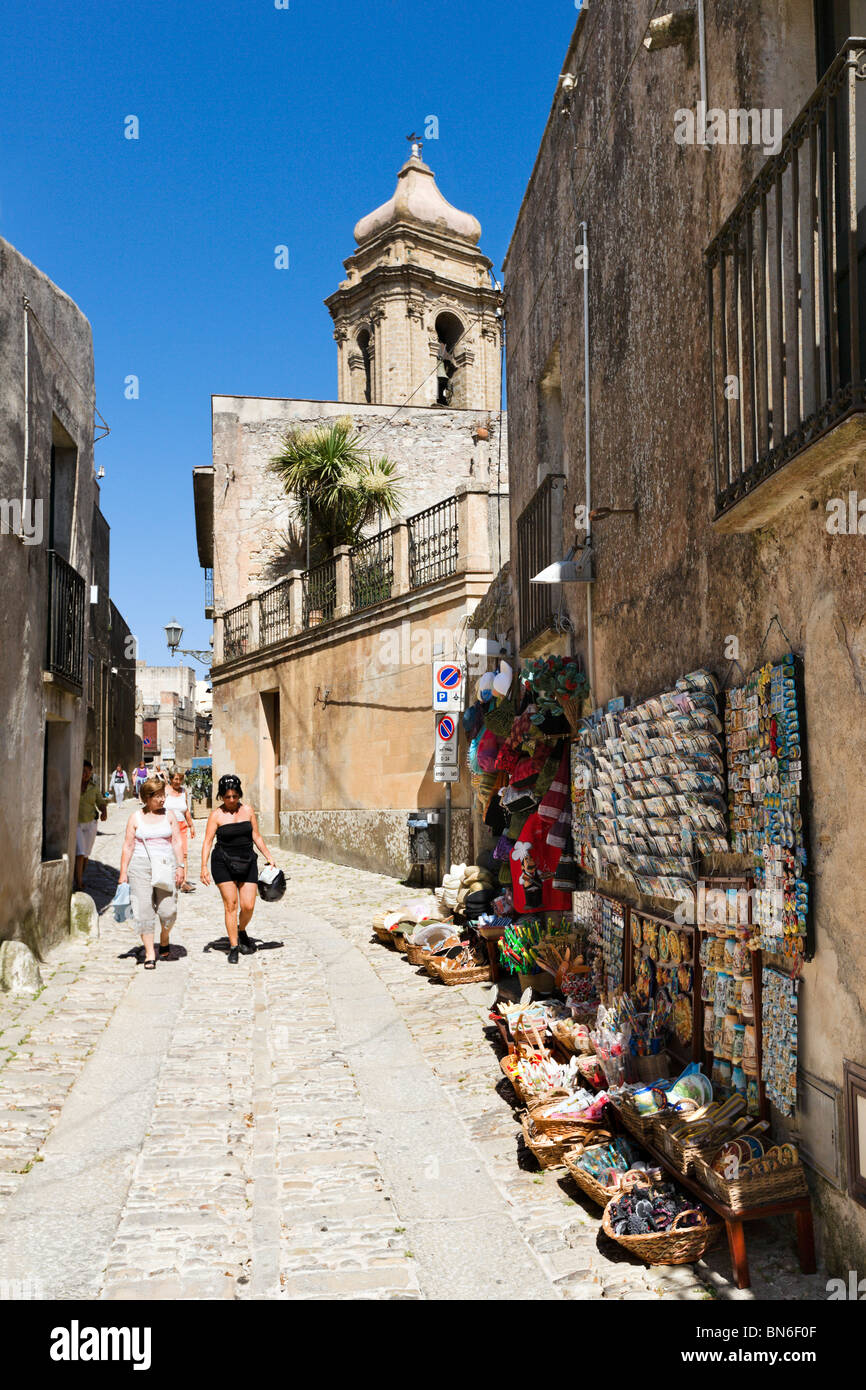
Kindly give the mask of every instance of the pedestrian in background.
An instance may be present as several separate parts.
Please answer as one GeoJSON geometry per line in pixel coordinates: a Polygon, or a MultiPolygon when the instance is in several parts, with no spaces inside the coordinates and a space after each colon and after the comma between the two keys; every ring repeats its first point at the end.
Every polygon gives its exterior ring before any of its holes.
{"type": "MultiPolygon", "coordinates": [[[[186,871],[188,856],[188,840],[195,837],[195,830],[190,811],[188,793],[184,783],[184,774],[176,769],[170,777],[166,793],[165,806],[167,810],[173,813],[177,822],[183,846],[183,863],[186,871]]],[[[194,892],[193,886],[186,880],[181,886],[181,892],[194,892]]]]}
{"type": "Polygon", "coordinates": [[[105,821],[107,817],[107,801],[93,780],[93,764],[86,759],[83,763],[77,822],[74,880],[76,891],[83,891],[83,879],[86,866],[93,849],[97,834],[97,819],[105,821]]]}
{"type": "Polygon", "coordinates": [[[148,775],[148,770],[143,759],[134,770],[133,775],[133,782],[134,793],[137,799],[140,793],[140,786],[146,779],[148,775]]]}
{"type": "Polygon", "coordinates": [[[242,788],[238,776],[228,774],[220,777],[217,793],[222,805],[212,810],[207,823],[202,851],[201,882],[207,886],[211,881],[207,860],[215,836],[217,841],[211,859],[211,870],[224,904],[225,921],[229,944],[228,963],[238,964],[238,953],[251,954],[257,949],[246,932],[256,904],[258,879],[258,863],[255,852],[256,846],[271,865],[275,867],[270,851],[260,835],[256,815],[252,807],[242,801],[242,788]]]}
{"type": "Polygon", "coordinates": [[[141,936],[145,952],[144,969],[154,970],[156,961],[154,938],[157,921],[160,927],[159,958],[170,956],[169,933],[177,918],[177,888],[184,882],[183,849],[175,815],[165,809],[166,787],[157,777],[150,777],[141,785],[140,794],[143,805],[130,816],[124,837],[118,884],[129,883],[133,927],[141,936]]]}
{"type": "Polygon", "coordinates": [[[121,806],[129,789],[129,779],[121,763],[118,763],[111,780],[111,789],[114,795],[116,804],[121,806]]]}

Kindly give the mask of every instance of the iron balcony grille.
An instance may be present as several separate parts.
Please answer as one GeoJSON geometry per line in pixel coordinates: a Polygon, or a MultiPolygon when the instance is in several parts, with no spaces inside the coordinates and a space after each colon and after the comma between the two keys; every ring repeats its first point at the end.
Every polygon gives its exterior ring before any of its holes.
{"type": "Polygon", "coordinates": [[[49,605],[47,670],[81,690],[83,685],[85,602],[85,580],[63,557],[53,550],[48,550],[48,589],[49,605]]]}
{"type": "Polygon", "coordinates": [[[223,616],[223,659],[227,661],[233,660],[245,655],[249,648],[250,606],[249,600],[225,612],[223,616]]]}
{"type": "Polygon", "coordinates": [[[336,607],[336,560],[332,556],[303,574],[303,628],[308,629],[333,619],[336,607]]]}
{"type": "Polygon", "coordinates": [[[857,140],[863,136],[866,39],[850,39],[828,69],[812,97],[786,133],[779,153],[770,158],[705,252],[709,324],[717,518],[843,418],[866,407],[863,367],[866,350],[866,276],[861,275],[861,262],[866,251],[866,195],[857,140]]]}
{"type": "Polygon", "coordinates": [[[456,573],[458,554],[458,525],[456,496],[449,498],[416,514],[408,519],[410,585],[413,589],[456,573]]]}
{"type": "Polygon", "coordinates": [[[290,608],[290,581],[285,579],[259,596],[260,612],[259,637],[261,647],[282,641],[289,637],[291,631],[290,608]]]}
{"type": "Polygon", "coordinates": [[[556,558],[553,554],[552,517],[553,475],[548,475],[517,520],[517,550],[518,596],[521,646],[532,641],[550,626],[553,615],[552,586],[547,584],[533,585],[529,581],[556,558]]]}
{"type": "Polygon", "coordinates": [[[350,556],[351,594],[351,611],[357,611],[389,599],[392,593],[394,577],[393,531],[387,531],[371,538],[354,547],[350,556]]]}

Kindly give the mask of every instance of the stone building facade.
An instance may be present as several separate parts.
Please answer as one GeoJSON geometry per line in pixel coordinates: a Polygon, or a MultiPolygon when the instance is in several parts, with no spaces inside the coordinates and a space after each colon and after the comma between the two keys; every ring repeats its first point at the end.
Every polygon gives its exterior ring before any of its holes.
{"type": "Polygon", "coordinates": [[[135,705],[137,735],[142,739],[142,753],[146,764],[157,762],[186,771],[197,754],[196,733],[196,673],[192,668],[181,665],[152,667],[143,661],[137,661],[135,669],[136,686],[135,705]]]}
{"type": "Polygon", "coordinates": [[[140,755],[135,726],[135,661],[133,640],[127,624],[109,595],[110,547],[110,528],[98,505],[94,503],[92,529],[92,553],[89,602],[90,625],[85,676],[85,695],[87,706],[85,755],[93,764],[95,776],[100,787],[107,788],[111,774],[120,762],[129,776],[140,755]]]}
{"type": "MultiPolygon", "coordinates": [[[[215,781],[224,770],[239,771],[269,833],[280,831],[284,845],[325,857],[401,874],[409,869],[407,815],[421,807],[442,807],[445,787],[432,781],[433,713],[431,685],[433,657],[457,655],[470,612],[508,556],[507,438],[501,399],[501,292],[490,280],[490,262],[477,247],[481,229],[475,218],[448,205],[416,149],[400,173],[395,197],[355,227],[358,250],[346,263],[348,277],[328,301],[338,346],[338,400],[213,397],[213,466],[194,469],[198,553],[203,568],[214,573],[213,764],[215,781]],[[306,571],[305,535],[268,464],[289,428],[320,426],[349,415],[363,450],[395,462],[402,486],[401,517],[368,528],[368,543],[306,571]]],[[[455,857],[469,852],[468,787],[455,785],[455,857]]]]}
{"type": "Polygon", "coordinates": [[[0,644],[7,658],[0,666],[0,710],[5,768],[14,775],[14,795],[4,797],[0,813],[0,860],[5,867],[0,905],[0,939],[19,938],[40,955],[68,932],[80,779],[87,743],[87,658],[92,630],[93,529],[100,493],[94,474],[94,380],[91,328],[78,306],[11,245],[0,239],[0,577],[4,594],[15,598],[0,609],[0,644]]]}
{"type": "MultiPolygon", "coordinates": [[[[849,327],[858,296],[824,212],[849,175],[844,159],[848,95],[855,101],[858,148],[864,126],[864,87],[856,61],[843,64],[791,145],[783,140],[849,34],[863,33],[862,5],[827,5],[817,33],[812,0],[777,0],[745,7],[722,0],[706,5],[706,88],[702,91],[699,34],[690,20],[675,35],[650,27],[652,0],[624,6],[603,2],[586,8],[578,20],[506,260],[512,554],[518,582],[536,499],[559,495],[545,542],[548,562],[587,541],[587,508],[614,509],[589,521],[595,580],[563,586],[562,598],[598,704],[616,696],[648,697],[700,665],[737,684],[733,653],[744,672],[791,647],[803,658],[817,953],[804,969],[800,1025],[800,1064],[831,1099],[823,1115],[826,1175],[814,1174],[813,1193],[827,1262],[833,1269],[866,1268],[866,1209],[849,1198],[841,1099],[844,1060],[866,1064],[866,892],[860,870],[866,814],[866,581],[858,526],[833,535],[826,524],[833,500],[866,492],[861,413],[866,394],[849,327]],[[719,111],[712,142],[686,137],[701,100],[719,111]],[[748,112],[778,114],[779,142],[770,150],[748,112]],[[834,113],[838,160],[827,158],[827,110],[834,113]],[[584,389],[588,374],[590,408],[588,465],[584,389]],[[791,149],[797,150],[799,185],[792,174],[791,149]]],[[[538,627],[528,591],[517,594],[515,617],[522,648],[562,639],[538,627]]],[[[818,1139],[805,1108],[798,1118],[811,1145],[818,1139]]],[[[857,170],[857,207],[866,200],[857,170]]]]}

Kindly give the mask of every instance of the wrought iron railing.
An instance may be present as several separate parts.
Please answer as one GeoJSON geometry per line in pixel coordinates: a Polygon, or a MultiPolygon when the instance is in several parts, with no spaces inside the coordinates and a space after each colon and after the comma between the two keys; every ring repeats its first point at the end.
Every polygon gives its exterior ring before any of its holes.
{"type": "Polygon", "coordinates": [[[458,518],[456,497],[450,497],[408,518],[410,587],[415,588],[447,577],[456,572],[458,555],[458,518]]]}
{"type": "Polygon", "coordinates": [[[48,671],[80,689],[83,685],[85,604],[85,580],[69,563],[54,550],[48,550],[48,595],[49,611],[46,665],[48,671]]]}
{"type": "Polygon", "coordinates": [[[350,556],[351,598],[351,611],[356,611],[384,601],[391,597],[394,580],[394,540],[392,530],[374,536],[354,547],[350,556]]]}
{"type": "Polygon", "coordinates": [[[517,572],[521,646],[533,640],[550,626],[553,613],[552,586],[548,584],[531,585],[530,579],[559,557],[554,556],[553,515],[554,476],[548,474],[517,520],[517,572]]]}
{"type": "Polygon", "coordinates": [[[829,67],[815,92],[783,138],[780,151],[769,159],[705,252],[708,300],[715,464],[716,516],[722,515],[816,439],[852,412],[866,409],[866,305],[860,263],[866,251],[866,196],[858,138],[862,139],[866,114],[863,80],[866,75],[866,39],[852,37],[829,67]]]}
{"type": "Polygon", "coordinates": [[[284,640],[290,635],[291,629],[290,600],[290,581],[285,579],[260,595],[258,601],[260,605],[259,636],[259,645],[264,646],[284,640]]]}
{"type": "Polygon", "coordinates": [[[303,615],[302,622],[305,630],[333,619],[336,607],[336,558],[330,557],[303,574],[303,615]]]}
{"type": "Polygon", "coordinates": [[[247,601],[225,612],[223,616],[223,659],[228,662],[246,654],[249,648],[250,622],[250,603],[247,601]]]}

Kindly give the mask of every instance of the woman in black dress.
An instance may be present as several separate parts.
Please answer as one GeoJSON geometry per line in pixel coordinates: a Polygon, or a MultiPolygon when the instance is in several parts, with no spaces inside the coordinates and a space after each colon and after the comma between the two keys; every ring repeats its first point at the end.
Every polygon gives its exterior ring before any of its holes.
{"type": "Polygon", "coordinates": [[[208,818],[202,850],[201,882],[206,886],[213,880],[217,885],[224,903],[225,921],[229,944],[228,963],[238,964],[238,953],[251,954],[256,949],[246,930],[255,909],[258,878],[258,863],[255,851],[257,846],[270,865],[274,864],[270,851],[260,835],[255,812],[251,806],[242,802],[242,789],[239,777],[228,774],[220,777],[217,793],[222,805],[214,809],[208,818]],[[216,842],[211,858],[211,872],[207,872],[207,858],[215,836],[216,842]]]}

